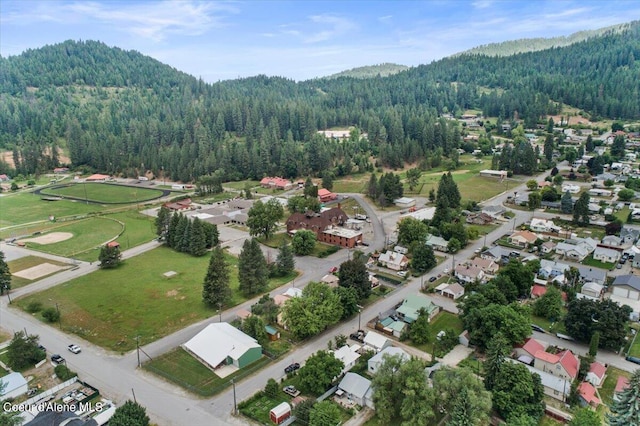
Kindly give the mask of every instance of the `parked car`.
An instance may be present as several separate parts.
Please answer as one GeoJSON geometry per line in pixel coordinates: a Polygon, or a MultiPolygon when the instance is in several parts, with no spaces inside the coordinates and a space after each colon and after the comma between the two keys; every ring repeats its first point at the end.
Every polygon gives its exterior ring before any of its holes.
{"type": "Polygon", "coordinates": [[[628,356],[626,358],[627,361],[632,362],[636,364],[640,364],[640,358],[636,357],[628,356]]]}
{"type": "Polygon", "coordinates": [[[295,397],[299,395],[300,393],[294,386],[290,385],[283,387],[283,391],[289,395],[293,397],[295,397]]]}
{"type": "Polygon", "coordinates": [[[285,373],[289,374],[299,369],[300,368],[300,364],[298,363],[292,363],[284,369],[285,373]]]}
{"type": "Polygon", "coordinates": [[[334,273],[338,271],[338,267],[336,266],[333,267],[329,269],[329,273],[334,273]]]}
{"type": "Polygon", "coordinates": [[[429,282],[433,282],[437,280],[437,277],[433,276],[429,278],[429,282]]]}
{"type": "Polygon", "coordinates": [[[543,333],[547,332],[546,331],[545,329],[535,324],[531,324],[531,326],[532,330],[543,333]]]}
{"type": "Polygon", "coordinates": [[[81,352],[81,348],[78,346],[74,344],[72,344],[68,346],[68,350],[73,353],[75,354],[79,354],[81,352]]]}
{"type": "Polygon", "coordinates": [[[355,333],[351,333],[350,336],[351,339],[357,341],[361,343],[364,341],[365,334],[364,330],[359,330],[355,333]]]}
{"type": "Polygon", "coordinates": [[[53,354],[51,357],[51,361],[56,364],[60,364],[65,363],[65,360],[61,355],[57,354],[53,354]]]}
{"type": "Polygon", "coordinates": [[[397,275],[401,277],[406,277],[407,273],[407,271],[399,271],[398,270],[397,275]]]}

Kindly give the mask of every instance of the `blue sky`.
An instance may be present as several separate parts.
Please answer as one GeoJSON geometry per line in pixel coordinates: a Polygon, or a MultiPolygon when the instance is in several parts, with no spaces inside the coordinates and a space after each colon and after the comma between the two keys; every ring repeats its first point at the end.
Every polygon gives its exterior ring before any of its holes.
{"type": "Polygon", "coordinates": [[[263,74],[301,80],[324,76],[355,67],[390,62],[413,66],[426,63],[483,44],[523,38],[559,36],[640,19],[640,4],[637,0],[617,1],[524,0],[520,1],[475,0],[387,1],[348,0],[336,1],[115,1],[30,1],[0,1],[0,54],[5,57],[18,54],[25,50],[70,39],[99,40],[111,46],[136,50],[209,82],[263,74]]]}

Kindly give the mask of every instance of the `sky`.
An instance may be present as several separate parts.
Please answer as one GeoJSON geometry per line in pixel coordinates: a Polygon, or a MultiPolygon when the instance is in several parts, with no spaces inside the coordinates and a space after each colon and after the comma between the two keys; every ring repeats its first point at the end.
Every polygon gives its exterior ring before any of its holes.
{"type": "Polygon", "coordinates": [[[423,64],[484,44],[524,38],[564,36],[583,30],[595,29],[640,19],[640,1],[573,0],[485,0],[375,1],[363,0],[317,1],[308,0],[284,1],[253,0],[249,1],[117,1],[0,0],[0,53],[3,57],[17,55],[26,50],[69,40],[96,40],[127,50],[136,50],[187,73],[210,82],[258,75],[279,76],[299,81],[329,75],[352,68],[389,62],[412,66],[423,64]]]}

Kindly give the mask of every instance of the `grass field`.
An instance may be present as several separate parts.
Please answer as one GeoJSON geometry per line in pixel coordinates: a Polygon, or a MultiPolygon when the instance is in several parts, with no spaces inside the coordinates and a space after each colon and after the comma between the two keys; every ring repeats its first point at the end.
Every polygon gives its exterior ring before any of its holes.
{"type": "MultiPolygon", "coordinates": [[[[116,270],[100,270],[39,293],[18,300],[17,305],[23,309],[32,301],[39,301],[46,308],[58,302],[62,316],[62,326],[68,332],[74,333],[100,346],[116,351],[129,351],[135,347],[134,337],[139,335],[141,344],[148,343],[193,323],[216,314],[216,310],[206,307],[202,302],[202,284],[209,261],[209,255],[198,258],[176,252],[164,246],[127,260],[116,270]],[[164,278],[162,274],[168,271],[175,271],[179,275],[171,279],[164,278]]],[[[230,266],[233,295],[230,307],[247,300],[238,290],[237,271],[237,258],[227,254],[226,259],[230,266]]],[[[293,276],[269,280],[269,290],[278,287],[294,278],[293,276]]]]}
{"type": "Polygon", "coordinates": [[[623,376],[629,378],[631,373],[609,366],[607,370],[606,377],[604,382],[599,392],[601,396],[604,403],[610,406],[613,401],[613,394],[617,383],[618,377],[623,376]]]}
{"type": "Polygon", "coordinates": [[[62,223],[49,231],[62,232],[67,232],[73,234],[73,238],[51,244],[40,244],[33,242],[27,242],[26,246],[31,249],[67,257],[71,257],[92,250],[117,236],[124,230],[124,225],[116,220],[105,217],[91,217],[69,223],[62,223]]]}
{"type": "Polygon", "coordinates": [[[112,184],[100,183],[72,183],[59,186],[55,186],[42,189],[41,194],[48,196],[56,196],[71,197],[98,203],[134,203],[147,201],[161,196],[164,193],[160,190],[148,188],[143,188],[112,184]]]}
{"type": "Polygon", "coordinates": [[[640,357],[640,337],[636,335],[634,340],[633,341],[628,354],[629,356],[640,357]]]}
{"type": "Polygon", "coordinates": [[[247,184],[252,188],[260,185],[260,182],[255,180],[245,180],[241,181],[233,181],[227,182],[222,184],[223,187],[227,187],[233,189],[240,190],[244,190],[247,184]]]}
{"type": "MultiPolygon", "coordinates": [[[[27,256],[7,262],[9,269],[12,274],[44,263],[48,263],[60,266],[71,266],[68,264],[36,256],[27,256]]],[[[34,281],[30,280],[13,275],[11,276],[11,289],[17,289],[34,281]]],[[[47,276],[53,275],[54,273],[37,278],[39,280],[44,278],[47,276]]]]}
{"type": "Polygon", "coordinates": [[[434,319],[430,324],[429,330],[430,338],[432,342],[436,340],[436,336],[440,331],[448,328],[453,329],[456,333],[458,335],[464,331],[462,320],[458,316],[448,312],[442,310],[434,319]]]}

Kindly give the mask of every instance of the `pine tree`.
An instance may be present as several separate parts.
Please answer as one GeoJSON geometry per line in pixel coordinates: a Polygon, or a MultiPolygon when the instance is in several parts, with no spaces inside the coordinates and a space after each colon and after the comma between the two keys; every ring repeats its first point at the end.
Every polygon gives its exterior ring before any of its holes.
{"type": "Polygon", "coordinates": [[[160,237],[166,237],[170,223],[171,219],[171,215],[169,209],[163,205],[158,212],[158,215],[155,220],[156,230],[156,234],[160,237]]]}
{"type": "Polygon", "coordinates": [[[373,200],[375,200],[378,192],[378,182],[375,173],[372,173],[370,177],[369,182],[367,188],[367,193],[369,197],[373,200]]]}
{"type": "Polygon", "coordinates": [[[294,271],[295,265],[295,261],[293,251],[291,245],[285,243],[280,246],[278,256],[276,261],[277,265],[277,271],[279,276],[285,276],[294,271]]]}
{"type": "Polygon", "coordinates": [[[590,220],[589,215],[589,208],[590,196],[588,192],[583,192],[575,204],[573,210],[573,222],[581,226],[589,225],[590,220]]]}
{"type": "Polygon", "coordinates": [[[265,290],[267,286],[268,268],[263,254],[259,244],[255,238],[244,242],[243,247],[238,260],[238,273],[239,287],[242,293],[248,296],[257,294],[265,290]]]}
{"type": "Polygon", "coordinates": [[[216,246],[219,242],[219,233],[217,225],[206,222],[201,222],[205,235],[206,248],[208,249],[216,246]]]}
{"type": "Polygon", "coordinates": [[[573,202],[572,197],[569,191],[566,191],[561,198],[561,209],[562,213],[567,214],[568,214],[572,213],[573,209],[573,202]]]}
{"type": "Polygon", "coordinates": [[[231,296],[230,279],[228,267],[222,248],[218,246],[213,249],[211,256],[207,273],[204,280],[203,289],[203,300],[205,304],[211,307],[219,307],[226,304],[229,300],[231,296]]]}
{"type": "Polygon", "coordinates": [[[203,256],[206,252],[206,235],[200,219],[196,217],[191,224],[191,228],[189,244],[189,253],[194,256],[203,256]]]}
{"type": "Polygon", "coordinates": [[[190,236],[191,221],[185,216],[181,214],[180,218],[176,232],[176,245],[173,247],[178,251],[184,253],[188,252],[190,236]]]}
{"type": "Polygon", "coordinates": [[[11,289],[11,273],[7,264],[4,259],[5,259],[4,253],[0,250],[0,296],[11,289]]]}
{"type": "Polygon", "coordinates": [[[610,414],[606,415],[609,426],[635,426],[640,425],[640,369],[636,369],[629,380],[629,386],[624,390],[618,394],[618,399],[614,400],[610,408],[610,414]]]}
{"type": "Polygon", "coordinates": [[[171,218],[167,234],[167,245],[170,247],[175,249],[178,245],[180,236],[183,234],[179,230],[180,220],[181,214],[174,212],[171,218]]]}
{"type": "Polygon", "coordinates": [[[485,386],[490,392],[492,390],[502,365],[509,352],[510,348],[508,342],[502,333],[498,332],[488,343],[487,348],[487,356],[485,382],[484,380],[485,386]]]}
{"type": "Polygon", "coordinates": [[[446,425],[449,426],[473,426],[473,422],[471,421],[472,415],[472,411],[473,407],[469,403],[469,395],[468,391],[466,387],[462,387],[459,394],[457,396],[455,404],[451,413],[450,419],[446,425]]]}

